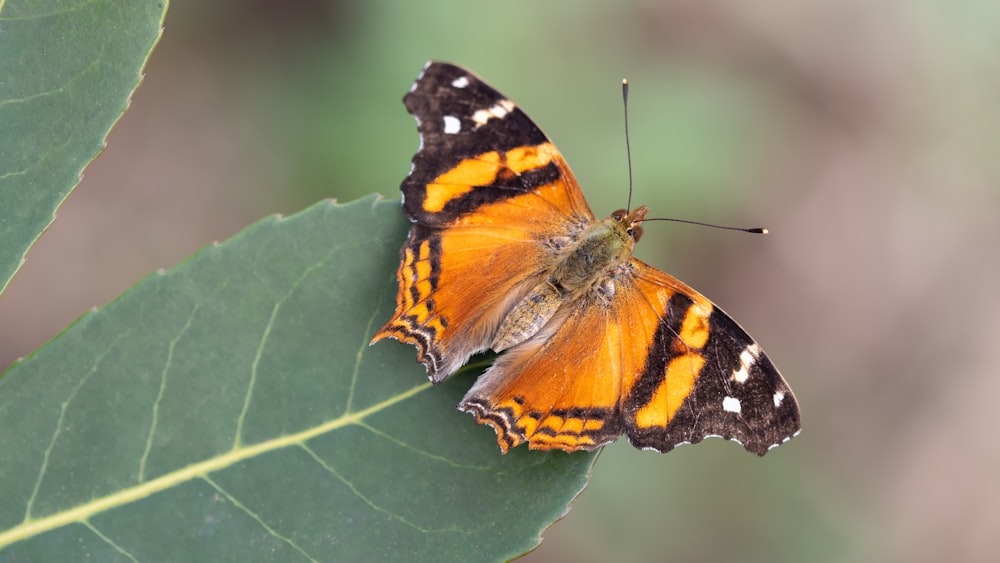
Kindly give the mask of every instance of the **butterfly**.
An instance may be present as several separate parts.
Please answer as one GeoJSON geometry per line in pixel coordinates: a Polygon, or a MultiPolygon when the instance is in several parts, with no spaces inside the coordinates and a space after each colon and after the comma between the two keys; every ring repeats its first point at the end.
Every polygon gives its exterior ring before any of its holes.
{"type": "Polygon", "coordinates": [[[508,98],[463,67],[429,61],[403,101],[417,122],[420,141],[409,175],[402,181],[403,208],[413,223],[401,251],[395,315],[373,336],[372,343],[389,337],[415,346],[433,384],[445,380],[475,354],[489,349],[501,353],[457,406],[494,430],[503,453],[523,443],[536,450],[594,450],[625,434],[635,447],[663,452],[713,436],[734,440],[758,456],[794,437],[800,430],[799,408],[790,388],[758,344],[735,321],[691,287],[631,256],[634,245],[641,237],[647,207],[616,211],[606,219],[596,219],[563,157],[542,131],[508,98]]]}

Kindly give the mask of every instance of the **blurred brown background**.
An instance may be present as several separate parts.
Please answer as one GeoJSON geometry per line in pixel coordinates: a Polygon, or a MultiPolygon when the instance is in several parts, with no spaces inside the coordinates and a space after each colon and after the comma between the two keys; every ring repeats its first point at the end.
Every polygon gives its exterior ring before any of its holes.
{"type": "Polygon", "coordinates": [[[268,213],[291,213],[327,196],[347,201],[375,191],[394,199],[417,143],[416,128],[399,101],[426,59],[445,59],[468,66],[514,99],[549,133],[567,157],[598,216],[624,205],[627,184],[619,86],[622,76],[630,79],[635,196],[657,215],[770,228],[767,238],[672,224],[650,224],[638,255],[693,285],[728,311],[760,341],[796,391],[803,411],[803,435],[760,460],[718,439],[662,456],[615,444],[601,455],[590,486],[527,561],[988,561],[1000,554],[1000,358],[1000,250],[1000,4],[986,0],[701,2],[697,1],[463,2],[218,0],[173,3],[164,35],[129,110],[0,301],[0,366],[33,351],[90,307],[103,305],[153,270],[172,266],[207,243],[226,238],[268,213]]]}

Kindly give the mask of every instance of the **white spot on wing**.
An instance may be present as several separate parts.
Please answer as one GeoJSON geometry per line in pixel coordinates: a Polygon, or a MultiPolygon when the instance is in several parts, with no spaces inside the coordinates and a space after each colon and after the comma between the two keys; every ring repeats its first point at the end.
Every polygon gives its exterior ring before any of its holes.
{"type": "Polygon", "coordinates": [[[738,383],[744,383],[748,380],[749,376],[749,372],[745,366],[741,366],[740,369],[733,371],[733,379],[738,383]]]}
{"type": "Polygon", "coordinates": [[[782,391],[778,391],[774,393],[773,398],[774,405],[777,409],[781,405],[785,396],[782,391]]]}
{"type": "Polygon", "coordinates": [[[503,99],[498,102],[489,108],[477,110],[472,116],[472,120],[479,126],[485,125],[492,118],[501,119],[513,110],[516,106],[510,99],[503,99]]]}
{"type": "Polygon", "coordinates": [[[461,123],[459,119],[454,116],[447,115],[443,117],[444,125],[444,134],[457,134],[461,129],[461,123]]]}
{"type": "Polygon", "coordinates": [[[452,81],[451,85],[456,88],[464,88],[469,85],[469,81],[466,76],[462,76],[452,81]]]}
{"type": "Polygon", "coordinates": [[[749,371],[756,362],[760,352],[759,346],[755,343],[750,343],[740,354],[739,359],[741,365],[739,369],[733,371],[732,376],[737,383],[745,383],[749,377],[749,371]]]}
{"type": "Polygon", "coordinates": [[[733,397],[728,396],[723,399],[723,409],[728,412],[736,413],[737,414],[741,413],[741,404],[739,400],[733,397]]]}

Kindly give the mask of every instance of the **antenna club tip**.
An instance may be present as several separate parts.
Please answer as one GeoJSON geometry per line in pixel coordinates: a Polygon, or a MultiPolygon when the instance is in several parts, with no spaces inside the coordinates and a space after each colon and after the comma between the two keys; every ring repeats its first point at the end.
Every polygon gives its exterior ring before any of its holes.
{"type": "Polygon", "coordinates": [[[754,233],[765,234],[765,235],[769,233],[769,230],[766,228],[760,227],[762,228],[758,228],[750,229],[750,232],[754,233]]]}
{"type": "Polygon", "coordinates": [[[624,86],[628,85],[628,81],[627,78],[623,78],[622,81],[623,86],[624,86]]]}

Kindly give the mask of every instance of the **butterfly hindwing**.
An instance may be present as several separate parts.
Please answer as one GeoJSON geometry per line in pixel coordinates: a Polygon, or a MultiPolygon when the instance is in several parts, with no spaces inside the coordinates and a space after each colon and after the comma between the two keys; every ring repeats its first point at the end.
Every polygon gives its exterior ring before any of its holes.
{"type": "MultiPolygon", "coordinates": [[[[658,324],[658,316],[641,295],[631,292],[621,292],[621,279],[609,278],[561,310],[539,334],[506,352],[480,377],[461,402],[459,408],[474,415],[478,422],[491,425],[497,433],[497,440],[503,452],[526,441],[532,449],[592,450],[618,438],[624,429],[621,405],[621,391],[645,363],[646,343],[658,324]]],[[[627,275],[628,265],[624,265],[618,277],[627,275]]]]}

